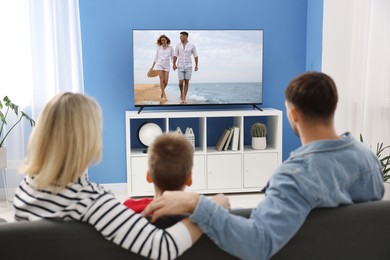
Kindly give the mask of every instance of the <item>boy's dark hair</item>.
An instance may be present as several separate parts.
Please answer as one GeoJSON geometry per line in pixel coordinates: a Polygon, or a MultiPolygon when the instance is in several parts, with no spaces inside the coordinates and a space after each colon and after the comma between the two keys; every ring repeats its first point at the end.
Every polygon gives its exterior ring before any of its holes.
{"type": "Polygon", "coordinates": [[[149,172],[153,180],[154,185],[163,191],[168,190],[181,190],[185,185],[187,179],[192,170],[193,162],[194,148],[184,135],[176,133],[165,133],[156,138],[155,140],[148,149],[148,160],[149,172]]]}
{"type": "Polygon", "coordinates": [[[338,98],[337,89],[335,83],[332,78],[325,74],[320,72],[307,72],[298,76],[291,81],[285,91],[286,101],[291,104],[306,117],[313,120],[326,120],[324,121],[332,120],[337,106],[338,98]]]}
{"type": "Polygon", "coordinates": [[[188,37],[189,34],[187,33],[189,32],[183,31],[179,33],[182,35],[184,35],[188,37]]]}

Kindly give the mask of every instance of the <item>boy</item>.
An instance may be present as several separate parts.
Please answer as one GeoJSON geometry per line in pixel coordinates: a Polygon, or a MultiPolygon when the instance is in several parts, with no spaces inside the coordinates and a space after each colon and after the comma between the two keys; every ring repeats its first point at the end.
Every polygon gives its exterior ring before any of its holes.
{"type": "MultiPolygon", "coordinates": [[[[177,190],[184,190],[186,186],[190,186],[192,183],[192,172],[194,148],[184,135],[176,133],[165,133],[156,138],[155,140],[148,149],[148,169],[146,176],[147,181],[154,184],[155,194],[155,198],[161,196],[166,189],[170,191],[177,190]]],[[[138,213],[142,212],[147,205],[154,199],[150,198],[144,198],[139,200],[129,199],[124,202],[124,205],[138,213]]]]}

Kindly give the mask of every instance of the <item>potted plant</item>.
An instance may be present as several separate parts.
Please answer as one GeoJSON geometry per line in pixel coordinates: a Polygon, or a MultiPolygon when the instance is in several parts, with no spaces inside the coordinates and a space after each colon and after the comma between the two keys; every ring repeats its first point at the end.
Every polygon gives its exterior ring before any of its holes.
{"type": "Polygon", "coordinates": [[[0,169],[2,169],[6,168],[7,164],[6,154],[6,148],[4,145],[4,143],[6,139],[10,133],[18,123],[20,123],[23,118],[24,118],[29,122],[31,126],[35,126],[35,121],[31,118],[24,112],[19,110],[19,106],[11,102],[12,101],[6,95],[3,99],[3,103],[0,99],[0,118],[1,122],[0,129],[0,169]],[[7,130],[9,131],[5,131],[5,125],[7,125],[7,117],[12,110],[15,113],[17,117],[17,121],[7,130]]]}
{"type": "MultiPolygon", "coordinates": [[[[390,183],[390,182],[387,181],[390,179],[390,155],[388,155],[382,158],[383,153],[386,149],[390,148],[390,146],[384,146],[383,143],[377,143],[376,148],[376,155],[378,158],[382,166],[383,172],[383,178],[385,182],[390,183]]],[[[360,140],[363,144],[363,138],[361,134],[360,135],[360,140]]]]}
{"type": "Polygon", "coordinates": [[[257,150],[261,150],[266,148],[266,135],[267,129],[265,124],[260,123],[256,123],[252,125],[252,148],[257,150]]]}
{"type": "MultiPolygon", "coordinates": [[[[390,200],[390,155],[385,155],[387,156],[382,157],[384,152],[388,149],[390,148],[390,146],[384,146],[383,143],[377,143],[376,148],[376,155],[378,158],[382,166],[383,174],[383,178],[385,186],[385,193],[383,199],[386,200],[390,200]]],[[[360,140],[363,144],[363,138],[361,134],[360,135],[360,140]]]]}

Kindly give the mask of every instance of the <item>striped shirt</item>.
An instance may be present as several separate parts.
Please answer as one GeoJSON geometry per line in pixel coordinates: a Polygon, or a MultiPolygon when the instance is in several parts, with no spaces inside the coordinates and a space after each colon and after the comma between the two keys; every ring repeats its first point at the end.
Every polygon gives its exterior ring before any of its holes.
{"type": "Polygon", "coordinates": [[[16,191],[13,203],[15,210],[15,219],[18,221],[33,221],[43,219],[58,219],[66,221],[73,220],[85,222],[91,225],[107,239],[124,248],[133,252],[152,259],[173,259],[179,256],[192,245],[191,238],[189,232],[183,223],[179,222],[171,227],[164,230],[156,227],[141,216],[125,206],[101,186],[90,182],[84,177],[79,178],[77,182],[67,186],[68,187],[57,193],[53,193],[48,189],[42,189],[38,190],[34,188],[34,179],[27,175],[16,191]]]}

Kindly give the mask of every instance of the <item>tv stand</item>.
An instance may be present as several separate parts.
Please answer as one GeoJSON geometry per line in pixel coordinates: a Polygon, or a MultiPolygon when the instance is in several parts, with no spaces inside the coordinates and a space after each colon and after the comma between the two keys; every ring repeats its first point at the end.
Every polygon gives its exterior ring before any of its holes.
{"type": "Polygon", "coordinates": [[[258,109],[259,111],[263,111],[261,108],[254,104],[253,105],[253,109],[258,109]]]}
{"type": "Polygon", "coordinates": [[[195,148],[192,175],[193,183],[187,190],[205,194],[222,193],[257,192],[264,188],[273,172],[282,161],[282,111],[270,108],[262,108],[263,111],[248,108],[233,110],[197,110],[175,111],[169,110],[145,111],[139,115],[136,111],[125,111],[126,133],[127,188],[129,197],[136,196],[153,196],[154,192],[153,184],[147,182],[145,176],[148,167],[147,156],[144,152],[145,148],[137,138],[138,129],[145,122],[154,123],[160,126],[164,132],[173,132],[179,127],[184,131],[188,127],[193,128],[195,136],[195,148]],[[232,127],[239,127],[239,133],[237,150],[228,149],[218,152],[215,147],[224,130],[232,127]],[[253,150],[251,146],[251,126],[257,122],[261,122],[267,125],[267,147],[263,150],[253,150]]]}
{"type": "Polygon", "coordinates": [[[142,106],[141,106],[138,111],[137,114],[140,114],[142,111],[144,107],[142,106]]]}

